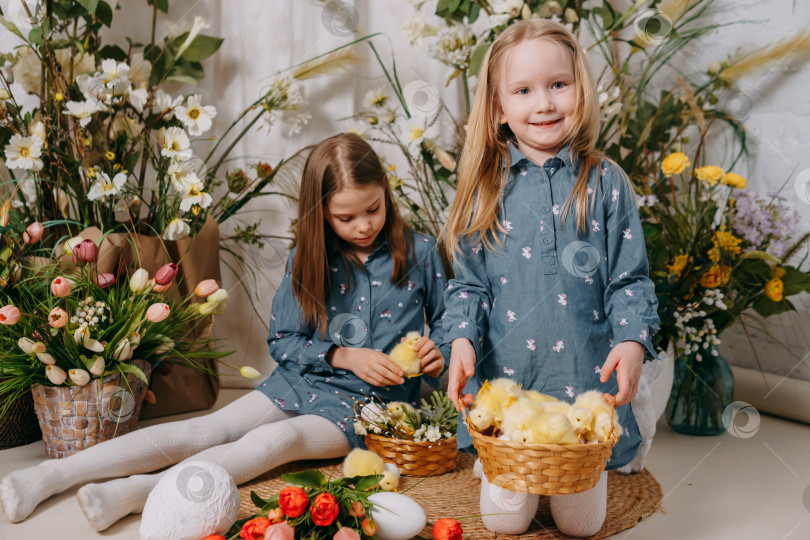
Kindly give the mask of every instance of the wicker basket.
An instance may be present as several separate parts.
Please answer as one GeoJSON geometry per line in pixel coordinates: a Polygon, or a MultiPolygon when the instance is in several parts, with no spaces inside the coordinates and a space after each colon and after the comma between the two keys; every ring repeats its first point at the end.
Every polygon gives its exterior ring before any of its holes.
{"type": "MultiPolygon", "coordinates": [[[[15,400],[0,419],[0,449],[10,448],[25,445],[40,439],[41,433],[33,407],[33,400],[30,392],[26,392],[15,400]]],[[[5,395],[0,398],[0,403],[5,402],[5,395]]]]}
{"type": "MultiPolygon", "coordinates": [[[[130,372],[123,381],[119,374],[112,374],[101,380],[95,379],[83,387],[32,385],[34,407],[40,426],[47,453],[52,458],[64,458],[83,449],[131,431],[137,421],[147,385],[130,372]]],[[[136,360],[132,363],[141,369],[148,378],[151,371],[151,364],[141,360],[136,360]]]]}
{"type": "Polygon", "coordinates": [[[466,418],[466,410],[462,406],[462,413],[481,462],[484,473],[490,483],[512,491],[543,495],[560,495],[577,493],[593,488],[599,480],[618,438],[616,434],[607,441],[599,443],[581,444],[527,444],[502,440],[480,433],[466,418]]]}
{"type": "Polygon", "coordinates": [[[435,442],[427,441],[415,441],[384,437],[373,434],[365,435],[365,443],[368,449],[382,457],[385,462],[396,464],[402,475],[415,476],[431,476],[440,475],[454,470],[458,459],[458,452],[456,438],[448,439],[441,439],[435,442]]]}

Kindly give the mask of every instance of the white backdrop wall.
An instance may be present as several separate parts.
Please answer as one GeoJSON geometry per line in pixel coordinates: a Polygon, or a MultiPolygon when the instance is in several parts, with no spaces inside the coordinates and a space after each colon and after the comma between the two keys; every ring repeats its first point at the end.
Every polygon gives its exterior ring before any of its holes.
{"type": "MultiPolygon", "coordinates": [[[[274,73],[352,40],[338,23],[337,30],[321,3],[313,0],[170,0],[170,12],[158,26],[158,37],[172,30],[169,22],[187,26],[196,14],[205,17],[211,26],[205,33],[226,38],[221,50],[204,64],[207,76],[198,89],[207,104],[214,104],[218,111],[211,134],[221,134],[243,109],[260,95],[274,73]]],[[[791,178],[783,190],[802,215],[801,231],[810,230],[810,197],[803,190],[801,198],[794,189],[796,176],[802,171],[810,175],[810,154],[806,151],[810,135],[809,63],[781,62],[768,71],[752,74],[739,82],[751,153],[749,159],[735,170],[749,179],[749,189],[764,193],[777,190],[791,178]]],[[[311,120],[297,135],[289,136],[284,126],[254,130],[235,148],[233,167],[261,160],[274,164],[302,147],[346,129],[348,122],[338,120],[361,110],[363,97],[367,90],[386,84],[386,80],[366,46],[360,45],[355,51],[364,60],[347,72],[306,82],[311,120]]],[[[673,59],[673,67],[688,73],[705,70],[710,62],[784,38],[810,24],[810,2],[791,0],[717,0],[711,18],[715,21],[747,20],[752,22],[723,28],[673,59]]],[[[247,274],[241,270],[235,276],[223,265],[223,282],[233,295],[227,314],[216,319],[215,334],[222,340],[221,349],[236,351],[229,361],[237,365],[248,364],[269,375],[274,365],[265,345],[272,295],[282,275],[287,253],[287,241],[275,240],[247,255],[262,268],[256,285],[258,316],[237,283],[247,274]]],[[[406,0],[358,0],[347,3],[356,10],[358,21],[357,34],[379,32],[386,35],[374,41],[387,62],[394,54],[401,82],[425,81],[434,86],[452,111],[460,111],[461,96],[459,84],[444,85],[451,70],[430,57],[424,49],[411,49],[403,35],[402,25],[415,11],[406,0]]],[[[788,359],[784,367],[773,368],[810,379],[810,371],[800,362],[810,351],[807,302],[800,302],[800,314],[771,319],[771,327],[793,353],[787,354],[758,333],[754,338],[760,356],[788,359]]],[[[128,0],[122,3],[108,40],[124,45],[123,35],[148,43],[151,8],[142,0],[128,0]]],[[[270,197],[253,202],[244,216],[262,218],[262,233],[285,236],[294,210],[281,199],[270,197]]],[[[735,356],[735,362],[756,364],[746,337],[734,328],[724,335],[724,356],[735,356]]],[[[259,383],[228,375],[226,369],[224,385],[243,386],[259,383]]],[[[719,165],[728,157],[721,144],[713,144],[719,165]]],[[[8,51],[14,39],[3,29],[2,49],[8,51]]],[[[211,141],[197,141],[197,154],[205,155],[211,141]]],[[[378,146],[377,150],[395,161],[390,149],[378,146]]]]}

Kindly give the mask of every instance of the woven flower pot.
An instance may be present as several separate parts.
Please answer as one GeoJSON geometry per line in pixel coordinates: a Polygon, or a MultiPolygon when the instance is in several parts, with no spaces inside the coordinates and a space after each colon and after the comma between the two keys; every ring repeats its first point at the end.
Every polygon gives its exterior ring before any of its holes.
{"type": "MultiPolygon", "coordinates": [[[[42,436],[33,407],[32,394],[27,392],[14,401],[9,407],[5,414],[0,419],[0,450],[28,444],[37,440],[42,436]]],[[[5,402],[5,396],[0,397],[0,403],[5,402]]]]}
{"type": "Polygon", "coordinates": [[[454,470],[458,461],[457,438],[439,440],[434,442],[428,441],[415,441],[384,437],[374,434],[369,434],[364,437],[367,448],[382,457],[385,462],[395,464],[403,475],[412,476],[433,476],[443,474],[454,470]]]}
{"type": "MultiPolygon", "coordinates": [[[[95,379],[83,387],[32,385],[34,407],[40,426],[47,453],[52,458],[64,458],[83,449],[131,431],[137,421],[147,386],[133,374],[127,374],[124,381],[119,374],[112,374],[101,380],[95,379]]],[[[134,360],[133,364],[142,370],[148,379],[151,371],[151,364],[141,360],[134,360]]]]}

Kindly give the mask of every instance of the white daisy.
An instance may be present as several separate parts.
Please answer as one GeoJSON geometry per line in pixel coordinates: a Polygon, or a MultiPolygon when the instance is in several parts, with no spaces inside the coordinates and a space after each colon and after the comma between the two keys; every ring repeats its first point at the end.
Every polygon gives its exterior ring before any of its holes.
{"type": "Polygon", "coordinates": [[[76,82],[81,92],[88,101],[93,100],[97,101],[105,99],[102,83],[99,80],[87,74],[82,74],[76,77],[76,82]]]}
{"type": "Polygon", "coordinates": [[[182,194],[183,198],[180,204],[180,211],[187,212],[195,205],[202,209],[204,209],[211,205],[213,199],[211,195],[203,191],[204,187],[202,183],[190,183],[185,185],[185,192],[182,194]]]}
{"type": "Polygon", "coordinates": [[[150,62],[144,59],[143,53],[137,53],[132,56],[129,76],[130,80],[134,86],[143,87],[147,85],[149,78],[151,74],[152,66],[150,62]]]}
{"type": "Polygon", "coordinates": [[[363,102],[363,106],[370,108],[383,108],[390,98],[384,86],[370,90],[366,93],[363,102]]]}
{"type": "Polygon", "coordinates": [[[158,133],[158,141],[161,148],[161,155],[182,161],[188,160],[192,157],[192,153],[188,136],[181,128],[175,127],[161,128],[158,133]]]}
{"type": "Polygon", "coordinates": [[[152,105],[151,109],[153,114],[163,114],[162,118],[168,121],[174,118],[174,110],[182,101],[182,97],[178,96],[175,98],[159,88],[155,93],[152,101],[152,105]]]}
{"type": "Polygon", "coordinates": [[[348,132],[362,137],[367,133],[368,129],[368,123],[366,122],[354,120],[349,125],[347,129],[348,132]]]}
{"type": "Polygon", "coordinates": [[[177,106],[175,110],[177,117],[185,126],[191,135],[200,135],[212,127],[212,119],[218,114],[214,106],[203,106],[200,104],[201,100],[201,95],[193,95],[188,97],[186,106],[177,106]]]}
{"type": "Polygon", "coordinates": [[[105,110],[106,108],[102,103],[92,98],[88,98],[88,100],[79,102],[71,101],[66,104],[67,111],[63,114],[74,116],[79,120],[80,126],[85,127],[92,119],[92,115],[98,112],[105,110]]]}
{"type": "Polygon", "coordinates": [[[37,171],[41,170],[44,165],[40,158],[43,142],[38,135],[33,135],[25,137],[19,134],[14,134],[4,148],[5,154],[6,166],[10,169],[21,169],[37,171]]]}
{"type": "Polygon", "coordinates": [[[89,200],[105,199],[110,196],[115,196],[119,194],[121,189],[126,182],[127,176],[123,173],[118,173],[111,181],[107,174],[99,170],[95,175],[96,181],[91,187],[87,195],[89,200]]]}
{"type": "Polygon", "coordinates": [[[435,131],[434,127],[428,127],[425,120],[421,118],[411,118],[404,123],[403,132],[403,142],[408,146],[412,148],[418,148],[422,142],[432,139],[435,135],[435,131]]]}
{"type": "Polygon", "coordinates": [[[165,240],[175,241],[188,237],[191,231],[190,227],[186,221],[178,217],[172,220],[162,234],[162,238],[165,240]]]}
{"type": "Polygon", "coordinates": [[[200,184],[201,182],[196,173],[194,163],[190,161],[186,161],[184,162],[172,162],[168,168],[167,172],[174,188],[179,193],[186,193],[188,184],[200,184]]]}
{"type": "Polygon", "coordinates": [[[135,108],[138,113],[142,113],[143,109],[148,97],[148,91],[144,88],[140,88],[135,90],[130,89],[128,93],[128,100],[131,105],[135,108]]]}
{"type": "Polygon", "coordinates": [[[20,183],[17,198],[12,199],[11,203],[12,207],[19,208],[26,206],[33,207],[37,202],[37,189],[36,191],[37,184],[32,176],[28,176],[20,183]]]}
{"type": "Polygon", "coordinates": [[[125,62],[118,63],[112,59],[103,59],[101,67],[102,71],[99,78],[101,83],[108,88],[120,88],[123,86],[128,86],[130,82],[129,77],[130,68],[125,62]]]}

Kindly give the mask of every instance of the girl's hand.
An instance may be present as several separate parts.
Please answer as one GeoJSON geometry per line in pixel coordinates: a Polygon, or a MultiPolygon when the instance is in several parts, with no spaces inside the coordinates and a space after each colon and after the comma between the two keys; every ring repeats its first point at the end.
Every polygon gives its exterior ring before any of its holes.
{"type": "Polygon", "coordinates": [[[415,352],[420,360],[420,368],[422,372],[431,377],[436,377],[440,375],[444,365],[444,359],[435,343],[426,336],[422,336],[417,342],[414,347],[415,352]]]}
{"type": "MultiPolygon", "coordinates": [[[[636,341],[623,341],[614,347],[609,354],[607,359],[601,369],[601,383],[607,382],[613,370],[616,369],[619,391],[615,398],[615,406],[619,407],[631,401],[636,395],[642,370],[645,347],[636,341]]],[[[614,396],[605,392],[604,397],[609,402],[613,402],[614,396]]]]}
{"type": "Polygon", "coordinates": [[[447,392],[456,409],[460,411],[461,406],[468,406],[475,398],[470,394],[466,394],[459,399],[460,392],[463,390],[469,378],[474,375],[476,356],[475,350],[470,340],[463,338],[457,338],[452,341],[448,388],[447,392]]]}
{"type": "Polygon", "coordinates": [[[366,348],[359,348],[337,347],[331,357],[331,365],[336,368],[350,370],[362,380],[375,386],[385,386],[404,383],[403,372],[384,353],[366,348]]]}

